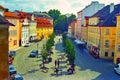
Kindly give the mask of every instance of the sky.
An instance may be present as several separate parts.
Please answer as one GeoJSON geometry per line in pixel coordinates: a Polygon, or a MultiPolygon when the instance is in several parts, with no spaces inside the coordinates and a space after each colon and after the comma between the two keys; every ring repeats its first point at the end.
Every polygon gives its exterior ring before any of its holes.
{"type": "Polygon", "coordinates": [[[6,8],[7,8],[11,11],[18,10],[22,10],[28,12],[39,11],[43,11],[41,12],[45,11],[49,11],[51,9],[56,9],[60,10],[61,13],[64,14],[70,13],[77,14],[77,12],[85,8],[85,6],[89,5],[92,1],[99,1],[99,3],[105,3],[103,4],[107,5],[111,3],[118,4],[120,3],[120,0],[0,0],[0,5],[1,5],[6,8]]]}

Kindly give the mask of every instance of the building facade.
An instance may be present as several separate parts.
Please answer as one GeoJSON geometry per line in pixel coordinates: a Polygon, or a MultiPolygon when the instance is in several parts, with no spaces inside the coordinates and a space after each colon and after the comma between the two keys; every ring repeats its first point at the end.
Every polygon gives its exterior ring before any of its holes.
{"type": "Polygon", "coordinates": [[[15,14],[9,11],[5,11],[4,14],[5,18],[11,23],[15,25],[16,26],[10,26],[9,29],[9,51],[19,47],[19,36],[18,38],[19,34],[18,35],[19,27],[19,16],[18,16],[15,14]]]}
{"type": "Polygon", "coordinates": [[[115,15],[120,12],[118,11],[120,10],[118,10],[120,6],[119,4],[117,5],[111,4],[109,5],[108,5],[89,18],[88,33],[88,43],[89,53],[93,55],[93,56],[99,58],[97,57],[108,59],[112,59],[114,58],[115,48],[115,43],[116,37],[115,39],[116,33],[116,19],[115,15]]]}
{"type": "Polygon", "coordinates": [[[116,35],[115,48],[114,61],[115,65],[116,64],[120,63],[120,14],[119,14],[115,17],[117,17],[117,22],[116,31],[116,35]]]}
{"type": "MultiPolygon", "coordinates": [[[[77,24],[78,26],[77,26],[77,35],[79,35],[79,37],[78,38],[81,39],[81,36],[82,34],[81,34],[82,32],[81,31],[81,27],[84,26],[84,24],[85,22],[84,22],[86,16],[91,16],[101,9],[106,5],[99,3],[98,1],[93,1],[91,2],[92,3],[87,6],[84,9],[78,12],[77,15],[78,15],[78,18],[77,18],[77,24]]],[[[84,28],[84,27],[83,28],[84,28]]],[[[85,28],[86,28],[86,27],[85,28]]]]}

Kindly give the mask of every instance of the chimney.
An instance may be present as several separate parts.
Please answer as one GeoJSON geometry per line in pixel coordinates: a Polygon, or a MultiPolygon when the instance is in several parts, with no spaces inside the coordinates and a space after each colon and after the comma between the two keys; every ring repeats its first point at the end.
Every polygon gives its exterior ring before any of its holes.
{"type": "Polygon", "coordinates": [[[110,6],[110,14],[113,10],[114,12],[114,3],[111,3],[110,6]]]}

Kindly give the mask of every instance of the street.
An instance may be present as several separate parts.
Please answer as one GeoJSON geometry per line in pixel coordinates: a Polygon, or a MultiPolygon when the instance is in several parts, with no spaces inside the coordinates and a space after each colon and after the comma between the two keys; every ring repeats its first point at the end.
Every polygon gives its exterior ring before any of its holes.
{"type": "Polygon", "coordinates": [[[24,80],[120,80],[120,76],[114,73],[113,69],[114,65],[112,61],[109,60],[95,59],[86,51],[88,50],[81,50],[77,47],[75,47],[76,49],[76,57],[75,61],[76,65],[75,69],[75,73],[71,75],[68,75],[67,72],[68,66],[66,62],[65,63],[66,59],[63,59],[61,62],[60,67],[62,70],[62,74],[57,76],[55,75],[54,74],[54,69],[53,71],[54,65],[54,61],[59,58],[61,54],[64,54],[64,49],[62,43],[62,41],[59,42],[59,38],[61,38],[61,36],[56,36],[55,41],[55,46],[53,46],[53,49],[52,62],[44,65],[49,68],[49,71],[46,73],[45,73],[41,71],[39,65],[43,62],[41,61],[41,57],[39,54],[38,58],[29,58],[28,56],[32,50],[37,49],[37,44],[40,44],[38,45],[39,53],[42,46],[44,42],[45,44],[45,40],[39,41],[41,42],[34,43],[29,47],[21,47],[21,48],[17,50],[17,56],[16,54],[14,62],[13,64],[15,67],[18,73],[20,73],[24,78],[24,80]]]}

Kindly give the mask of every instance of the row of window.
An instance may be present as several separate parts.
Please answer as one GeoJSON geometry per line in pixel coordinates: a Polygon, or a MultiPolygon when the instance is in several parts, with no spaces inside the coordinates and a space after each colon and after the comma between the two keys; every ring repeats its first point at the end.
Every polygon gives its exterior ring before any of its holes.
{"type": "MultiPolygon", "coordinates": [[[[104,56],[107,57],[108,57],[108,52],[105,52],[104,56]]],[[[111,56],[114,57],[114,52],[113,53],[112,51],[111,56]]]]}
{"type": "Polygon", "coordinates": [[[89,28],[88,31],[89,32],[100,34],[100,30],[99,29],[89,28]]]}
{"type": "Polygon", "coordinates": [[[17,31],[15,30],[10,30],[9,32],[9,36],[16,36],[17,35],[17,31]]]}
{"type": "Polygon", "coordinates": [[[93,37],[89,37],[88,40],[90,42],[95,44],[99,44],[99,39],[97,39],[93,37]]]}

